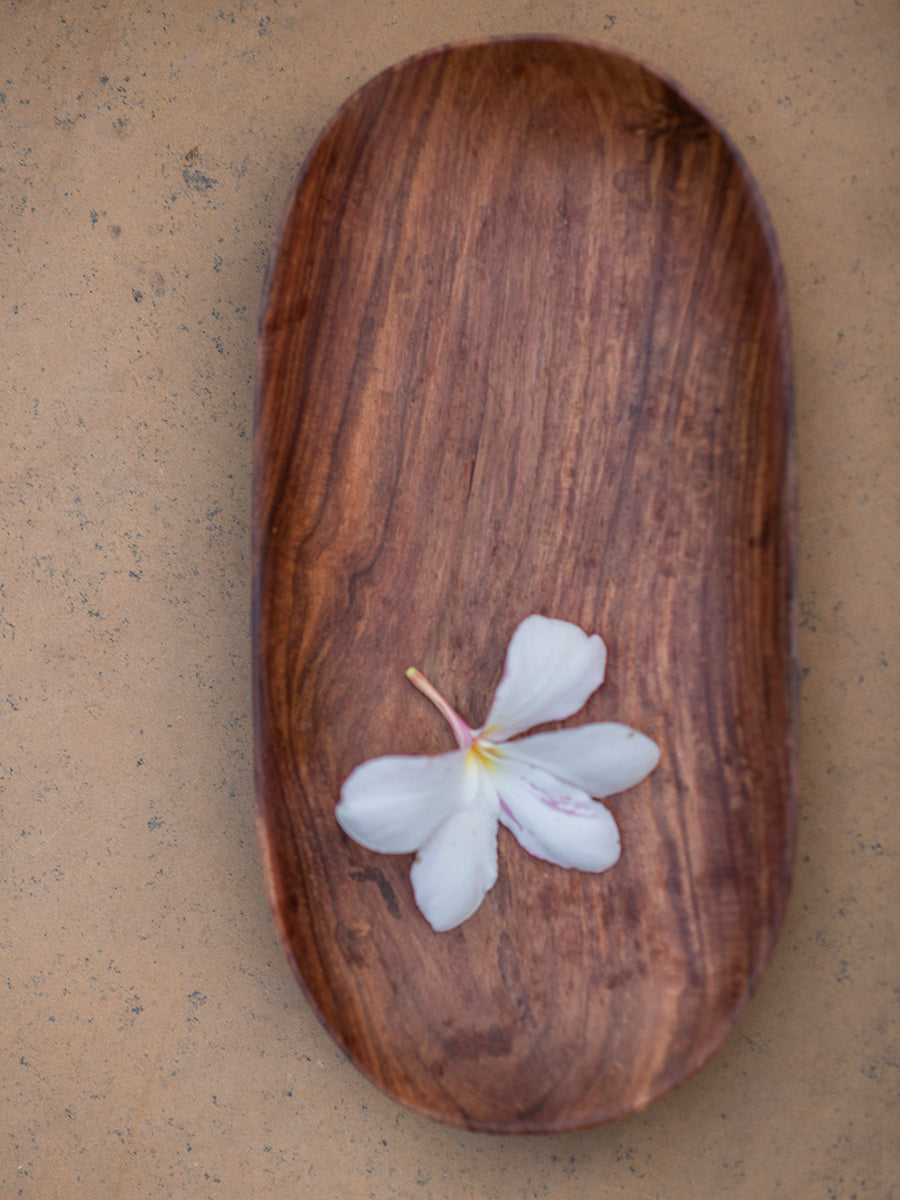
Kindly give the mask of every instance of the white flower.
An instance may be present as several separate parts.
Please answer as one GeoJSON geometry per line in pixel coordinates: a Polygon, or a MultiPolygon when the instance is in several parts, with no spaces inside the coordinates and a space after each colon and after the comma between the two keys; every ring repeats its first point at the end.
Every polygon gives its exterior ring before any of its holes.
{"type": "Polygon", "coordinates": [[[532,614],[519,625],[510,642],[502,676],[484,726],[474,731],[414,668],[406,675],[442,711],[455,735],[460,749],[435,756],[387,756],[365,762],[353,770],[343,785],[335,816],[344,831],[364,847],[383,853],[418,852],[410,873],[417,905],[436,932],[452,929],[475,912],[497,877],[497,822],[502,822],[531,855],[562,867],[600,873],[613,865],[620,856],[619,832],[610,811],[596,800],[622,791],[642,781],[659,763],[658,745],[642,734],[615,722],[591,724],[509,740],[538,724],[562,720],[578,712],[603,681],[607,651],[601,638],[567,622],[532,614]]]}

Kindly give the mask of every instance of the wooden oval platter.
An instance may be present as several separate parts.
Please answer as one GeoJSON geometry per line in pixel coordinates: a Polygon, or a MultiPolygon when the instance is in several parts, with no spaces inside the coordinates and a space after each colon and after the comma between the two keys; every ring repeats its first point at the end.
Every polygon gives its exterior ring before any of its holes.
{"type": "Polygon", "coordinates": [[[333,1037],[373,1083],[416,1111],[459,1126],[495,1132],[563,1131],[634,1113],[693,1074],[721,1044],[760,979],[782,916],[791,874],[793,829],[792,409],[786,301],[771,225],[745,166],[720,130],[669,83],[635,61],[593,45],[532,37],[441,48],[383,72],[345,103],[314,147],[288,202],[267,274],[260,331],[255,420],[254,645],[258,825],[268,894],[284,947],[306,993],[333,1037]],[[622,859],[602,876],[564,870],[532,858],[501,828],[499,881],[474,916],[453,931],[435,934],[414,905],[407,856],[378,856],[346,838],[333,817],[342,782],[359,762],[384,753],[434,754],[454,747],[447,725],[403,676],[416,665],[473,726],[484,719],[513,629],[531,612],[566,619],[603,636],[610,650],[606,682],[573,721],[622,720],[658,741],[662,762],[646,782],[607,802],[621,827],[622,859]]]}

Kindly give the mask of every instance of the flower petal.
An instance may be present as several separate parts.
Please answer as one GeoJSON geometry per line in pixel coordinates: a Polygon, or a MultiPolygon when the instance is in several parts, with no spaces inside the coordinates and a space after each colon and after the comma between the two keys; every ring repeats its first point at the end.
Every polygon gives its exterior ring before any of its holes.
{"type": "Polygon", "coordinates": [[[501,805],[500,820],[513,833],[524,849],[536,857],[568,869],[601,872],[615,864],[620,854],[620,838],[614,818],[606,807],[592,799],[582,790],[560,781],[547,772],[522,762],[499,767],[495,775],[501,805]]]}
{"type": "Polygon", "coordinates": [[[422,847],[413,864],[410,875],[417,905],[435,931],[442,932],[454,928],[473,914],[497,879],[497,797],[482,771],[478,771],[482,789],[476,800],[445,822],[422,847]]]}
{"type": "Polygon", "coordinates": [[[366,848],[383,853],[409,853],[423,845],[445,821],[471,801],[476,782],[471,771],[465,769],[465,751],[459,750],[436,756],[386,756],[367,761],[353,770],[344,783],[335,813],[337,821],[348,835],[366,848]]]}
{"type": "Polygon", "coordinates": [[[583,789],[590,797],[603,798],[625,790],[637,784],[653,771],[659,762],[660,750],[656,743],[643,734],[617,722],[604,722],[533,735],[499,747],[497,751],[506,757],[545,769],[559,779],[583,789]]]}
{"type": "Polygon", "coordinates": [[[493,741],[502,741],[542,723],[567,718],[579,710],[603,681],[606,661],[606,647],[598,635],[589,636],[575,624],[535,614],[524,619],[514,633],[508,647],[502,677],[496,691],[484,729],[485,736],[493,741]]]}

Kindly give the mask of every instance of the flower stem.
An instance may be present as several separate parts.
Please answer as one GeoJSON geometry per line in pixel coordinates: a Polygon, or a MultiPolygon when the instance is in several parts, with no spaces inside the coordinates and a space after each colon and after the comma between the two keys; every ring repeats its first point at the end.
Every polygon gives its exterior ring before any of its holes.
{"type": "Polygon", "coordinates": [[[406,676],[415,687],[431,701],[448,722],[460,748],[467,749],[473,744],[473,730],[424,676],[416,668],[412,667],[406,671],[406,676]]]}

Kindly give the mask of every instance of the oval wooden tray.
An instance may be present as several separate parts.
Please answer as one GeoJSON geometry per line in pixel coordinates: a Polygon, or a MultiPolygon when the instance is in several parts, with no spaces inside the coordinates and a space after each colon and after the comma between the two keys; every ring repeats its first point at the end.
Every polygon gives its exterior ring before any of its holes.
{"type": "Polygon", "coordinates": [[[332,120],[303,168],[286,209],[267,276],[259,342],[255,444],[254,636],[258,819],[267,888],[284,947],[322,1021],[360,1069],[396,1099],[434,1117],[474,1129],[527,1132],[573,1129],[637,1111],[696,1071],[722,1042],[761,975],[783,912],[792,864],[793,804],[791,387],[785,295],[770,222],[746,170],[722,133],[672,86],[636,62],[592,45],[528,38],[444,48],[387,70],[356,93],[332,120]],[[501,829],[499,882],[475,916],[452,933],[434,934],[413,905],[408,857],[379,857],[346,839],[332,817],[342,781],[357,762],[382,753],[435,753],[453,747],[445,723],[403,676],[417,665],[472,724],[484,718],[513,628],[532,611],[567,619],[604,636],[610,649],[607,682],[576,720],[623,720],[660,743],[662,764],[646,783],[608,802],[622,829],[622,861],[601,877],[565,871],[531,858],[501,829]]]}

